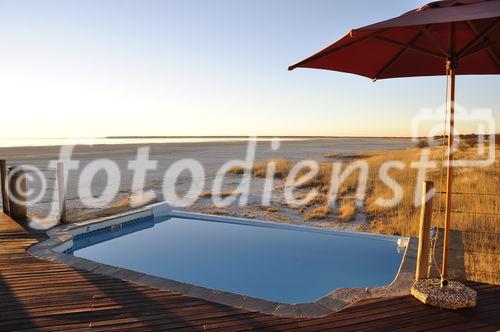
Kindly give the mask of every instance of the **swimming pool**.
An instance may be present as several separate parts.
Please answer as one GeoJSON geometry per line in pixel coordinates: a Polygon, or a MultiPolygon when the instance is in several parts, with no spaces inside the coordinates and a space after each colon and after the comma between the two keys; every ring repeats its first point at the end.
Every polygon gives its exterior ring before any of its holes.
{"type": "Polygon", "coordinates": [[[313,302],[339,288],[386,286],[394,279],[401,264],[403,253],[398,249],[396,237],[337,231],[307,227],[184,213],[178,213],[171,216],[161,217],[148,216],[129,221],[123,224],[74,236],[72,246],[67,252],[79,257],[102,263],[202,287],[288,304],[313,302]]]}

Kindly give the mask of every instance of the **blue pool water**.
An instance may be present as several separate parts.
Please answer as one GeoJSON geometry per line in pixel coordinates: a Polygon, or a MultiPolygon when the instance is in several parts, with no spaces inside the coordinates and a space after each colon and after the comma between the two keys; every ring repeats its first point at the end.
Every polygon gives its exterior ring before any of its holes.
{"type": "Polygon", "coordinates": [[[176,217],[165,220],[149,217],[118,227],[110,228],[75,238],[72,252],[76,256],[115,266],[204,287],[286,303],[302,303],[314,301],[338,288],[351,287],[370,287],[388,284],[394,279],[402,259],[402,253],[397,250],[396,238],[297,227],[277,228],[266,223],[245,224],[176,217]]]}

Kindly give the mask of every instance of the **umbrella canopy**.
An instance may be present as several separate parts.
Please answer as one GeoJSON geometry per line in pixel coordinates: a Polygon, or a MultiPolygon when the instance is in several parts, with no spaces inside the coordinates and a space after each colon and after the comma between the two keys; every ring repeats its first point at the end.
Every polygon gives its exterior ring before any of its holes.
{"type": "Polygon", "coordinates": [[[455,106],[455,76],[470,74],[500,74],[500,0],[446,0],[433,2],[395,18],[354,30],[338,41],[325,49],[290,67],[289,71],[299,67],[332,70],[357,74],[376,80],[389,78],[423,76],[449,75],[449,112],[447,180],[446,187],[445,228],[441,277],[442,285],[446,284],[449,232],[451,216],[451,206],[453,171],[454,110],[455,106]]]}
{"type": "Polygon", "coordinates": [[[290,67],[289,71],[299,67],[332,70],[357,74],[373,79],[380,79],[402,77],[446,75],[446,59],[458,60],[459,65],[454,74],[500,74],[500,0],[459,0],[455,1],[437,1],[406,13],[401,16],[354,30],[338,41],[325,49],[290,67]]]}

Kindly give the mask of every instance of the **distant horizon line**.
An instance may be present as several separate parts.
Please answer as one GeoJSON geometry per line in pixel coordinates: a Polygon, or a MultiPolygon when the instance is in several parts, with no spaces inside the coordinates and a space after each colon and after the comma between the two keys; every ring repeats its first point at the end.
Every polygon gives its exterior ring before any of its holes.
{"type": "MultiPolygon", "coordinates": [[[[396,138],[405,139],[414,138],[411,136],[388,136],[366,135],[175,135],[171,136],[167,135],[118,135],[114,136],[98,136],[94,137],[90,136],[84,137],[5,137],[0,139],[11,140],[29,140],[38,139],[42,140],[63,139],[154,139],[187,138],[249,138],[253,137],[262,138],[396,138]]],[[[474,133],[467,134],[460,134],[456,136],[463,136],[478,135],[474,133]]],[[[422,138],[426,136],[420,136],[417,138],[422,138]]],[[[496,133],[495,135],[500,135],[500,133],[496,133]]],[[[443,135],[434,135],[438,137],[443,135]]],[[[490,135],[489,133],[484,135],[490,135]]]]}
{"type": "Polygon", "coordinates": [[[335,136],[317,135],[177,135],[173,136],[155,135],[136,135],[138,136],[130,135],[119,135],[115,136],[93,136],[71,137],[4,137],[0,139],[25,139],[29,140],[36,139],[123,139],[142,138],[147,139],[170,138],[248,138],[252,137],[263,138],[349,138],[353,137],[366,138],[376,137],[399,138],[412,138],[409,136],[370,136],[358,135],[360,136],[352,135],[335,136]]]}

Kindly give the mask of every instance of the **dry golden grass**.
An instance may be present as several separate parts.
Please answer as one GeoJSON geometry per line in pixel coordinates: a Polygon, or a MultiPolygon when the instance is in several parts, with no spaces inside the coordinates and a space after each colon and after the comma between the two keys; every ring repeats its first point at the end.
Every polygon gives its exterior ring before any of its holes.
{"type": "Polygon", "coordinates": [[[341,204],[338,213],[339,211],[339,219],[342,221],[349,221],[354,219],[356,212],[356,202],[355,198],[351,197],[347,198],[344,198],[341,202],[341,204]]]}
{"type": "Polygon", "coordinates": [[[274,213],[278,211],[278,209],[276,207],[268,206],[258,204],[254,206],[257,208],[257,209],[265,211],[270,213],[274,213]]]}
{"type": "Polygon", "coordinates": [[[256,177],[266,177],[267,169],[269,163],[274,163],[275,169],[274,177],[283,179],[287,176],[294,164],[284,159],[280,158],[278,159],[274,159],[257,162],[252,169],[252,175],[256,177]]]}
{"type": "MultiPolygon", "coordinates": [[[[326,195],[321,193],[317,194],[319,195],[314,196],[308,201],[302,205],[298,207],[294,207],[301,212],[304,213],[309,209],[312,207],[321,206],[327,206],[328,208],[328,200],[326,195]]],[[[310,191],[304,191],[295,195],[295,198],[300,200],[304,199],[309,192],[310,191]]]]}
{"type": "MultiPolygon", "coordinates": [[[[500,151],[497,147],[496,152],[497,159],[493,165],[483,168],[455,168],[453,189],[452,218],[451,228],[461,232],[462,242],[459,250],[463,250],[463,262],[467,279],[500,284],[500,156],[500,151]]],[[[371,232],[405,236],[414,236],[418,234],[420,207],[415,206],[415,189],[422,184],[417,183],[417,169],[410,167],[412,163],[418,161],[423,150],[419,147],[405,150],[395,151],[377,151],[358,155],[368,164],[369,170],[364,210],[370,222],[366,230],[371,232]],[[392,199],[395,193],[379,178],[379,170],[382,164],[390,160],[401,161],[405,167],[401,169],[391,168],[387,174],[400,185],[403,193],[402,200],[393,207],[384,207],[377,204],[377,199],[392,199]]],[[[305,189],[317,189],[321,194],[304,206],[298,209],[306,219],[323,219],[333,212],[337,212],[341,221],[353,220],[356,212],[356,207],[353,195],[358,186],[359,171],[354,172],[340,185],[338,193],[338,211],[330,211],[326,196],[330,185],[332,169],[332,163],[322,163],[317,175],[301,187],[305,189]]],[[[442,147],[429,148],[431,161],[437,161],[437,167],[428,171],[426,179],[434,182],[437,192],[444,191],[445,169],[439,167],[442,156],[442,147]]],[[[437,210],[444,210],[444,194],[437,193],[434,198],[433,207],[434,211],[432,222],[434,226],[443,227],[443,214],[437,210]]],[[[477,159],[477,148],[465,142],[456,153],[456,159],[477,159]]],[[[293,164],[281,161],[290,170],[293,164]]],[[[344,170],[350,163],[344,162],[344,170]]],[[[421,201],[418,194],[417,201],[421,201]]]]}
{"type": "MultiPolygon", "coordinates": [[[[241,195],[241,192],[237,191],[226,191],[218,193],[218,196],[222,198],[225,198],[230,196],[241,195]]],[[[215,193],[211,192],[203,192],[199,194],[198,198],[205,199],[211,198],[216,195],[215,193]]]]}
{"type": "Polygon", "coordinates": [[[229,174],[238,175],[243,174],[245,172],[246,168],[242,166],[235,166],[231,168],[228,171],[229,174]]]}
{"type": "Polygon", "coordinates": [[[364,157],[364,155],[363,154],[349,153],[337,153],[333,152],[331,153],[327,153],[323,154],[323,157],[327,159],[339,159],[346,160],[359,159],[364,157]]]}
{"type": "Polygon", "coordinates": [[[339,158],[341,156],[337,153],[326,153],[322,155],[324,156],[322,157],[329,159],[339,158]]]}
{"type": "Polygon", "coordinates": [[[327,205],[321,205],[314,208],[309,211],[305,212],[304,217],[305,215],[306,220],[315,219],[324,219],[332,212],[329,206],[327,205]]]}
{"type": "MultiPolygon", "coordinates": [[[[407,168],[403,170],[393,170],[390,174],[402,187],[404,194],[402,201],[395,208],[386,208],[376,205],[376,199],[380,197],[388,198],[393,194],[391,190],[377,178],[372,178],[371,189],[367,198],[366,212],[370,214],[376,220],[382,218],[385,226],[398,231],[402,235],[413,235],[417,232],[420,209],[414,206],[417,169],[407,168]]],[[[500,165],[498,158],[492,166],[485,168],[457,168],[454,172],[453,192],[460,194],[453,195],[452,210],[463,212],[478,212],[483,213],[487,211],[494,214],[500,214],[500,201],[498,196],[482,194],[500,194],[500,184],[498,180],[500,173],[500,165]]],[[[473,219],[466,213],[455,213],[454,218],[453,229],[460,230],[477,230],[493,231],[500,227],[488,221],[487,217],[475,215],[473,219]]],[[[427,176],[427,180],[434,181],[437,192],[442,192],[445,188],[439,184],[444,183],[445,172],[441,175],[440,170],[431,170],[427,176]]],[[[417,160],[419,155],[412,150],[404,150],[390,157],[398,157],[403,161],[417,160]]],[[[437,193],[434,199],[434,210],[444,210],[444,195],[437,193]]],[[[473,157],[476,149],[472,148],[467,150],[458,152],[457,158],[463,159],[473,157]]],[[[369,159],[371,166],[378,167],[385,159],[377,156],[369,159]]],[[[432,160],[440,159],[440,149],[434,148],[432,152],[432,160]]],[[[442,219],[442,213],[436,212],[433,217],[434,224],[438,226],[437,220],[442,219]]]]}

